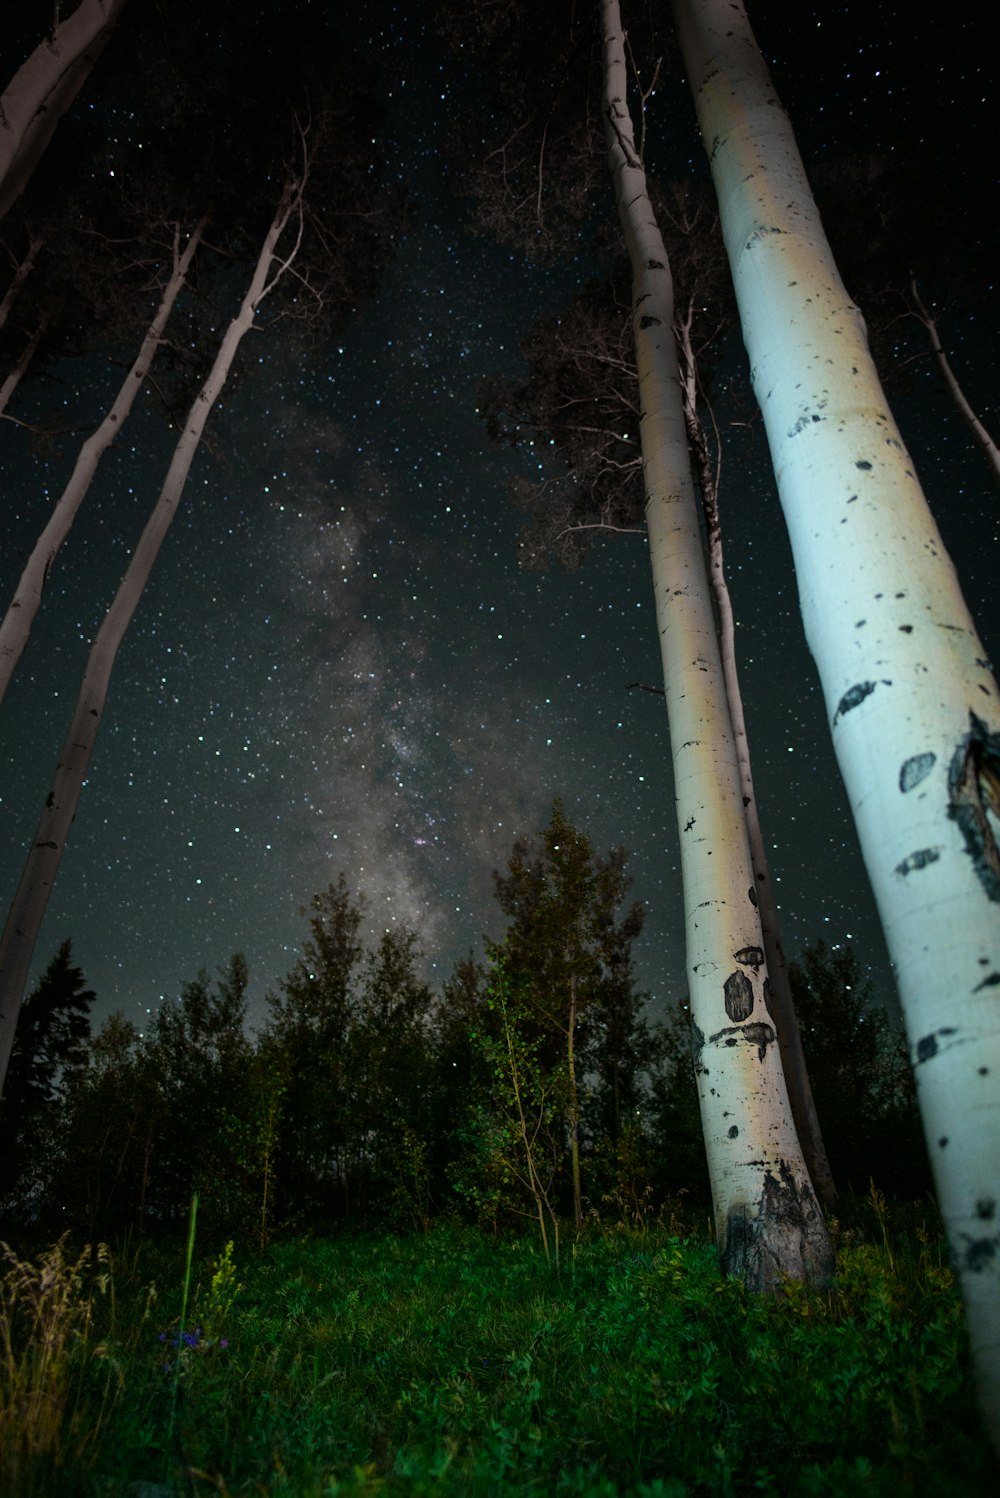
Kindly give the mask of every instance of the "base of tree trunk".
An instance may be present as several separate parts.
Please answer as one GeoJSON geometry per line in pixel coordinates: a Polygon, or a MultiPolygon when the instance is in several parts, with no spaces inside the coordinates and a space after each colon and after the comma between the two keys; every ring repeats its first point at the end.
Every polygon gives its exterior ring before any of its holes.
{"type": "Polygon", "coordinates": [[[742,1279],[748,1290],[763,1293],[774,1291],[785,1278],[817,1286],[828,1285],[834,1270],[834,1255],[825,1220],[809,1183],[797,1181],[783,1161],[779,1166],[780,1179],[768,1172],[756,1213],[745,1207],[732,1210],[720,1236],[720,1261],[724,1274],[742,1279]]]}

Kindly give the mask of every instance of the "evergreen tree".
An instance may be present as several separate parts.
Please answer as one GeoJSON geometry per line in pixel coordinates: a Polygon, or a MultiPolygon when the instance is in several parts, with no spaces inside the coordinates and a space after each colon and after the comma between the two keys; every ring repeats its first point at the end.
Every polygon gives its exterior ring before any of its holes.
{"type": "Polygon", "coordinates": [[[71,940],[63,941],[36,986],[25,1002],[8,1071],[7,1082],[0,1108],[0,1137],[3,1141],[0,1162],[0,1200],[22,1199],[32,1194],[31,1184],[42,1178],[52,1144],[48,1131],[56,1126],[55,1113],[65,1093],[70,1073],[86,1064],[86,1049],[90,1034],[89,1014],[96,994],[86,986],[81,968],[73,963],[71,940]]]}

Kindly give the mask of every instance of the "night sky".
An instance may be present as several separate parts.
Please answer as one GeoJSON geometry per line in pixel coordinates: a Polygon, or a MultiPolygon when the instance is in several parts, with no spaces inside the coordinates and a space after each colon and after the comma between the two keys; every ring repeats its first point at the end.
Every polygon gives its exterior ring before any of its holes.
{"type": "MultiPolygon", "coordinates": [[[[400,920],[417,931],[434,981],[502,927],[490,880],[517,834],[541,831],[555,796],[601,850],[622,843],[649,920],[636,952],[639,984],[659,1003],[685,996],[682,907],[665,707],[629,682],[660,683],[646,544],[639,537],[597,544],[581,573],[524,573],[517,566],[518,517],[506,500],[506,483],[528,460],[490,448],[475,409],[478,382],[491,371],[517,372],[519,340],[532,316],[561,306],[590,271],[586,264],[541,271],[463,230],[466,209],[450,196],[440,150],[456,88],[454,63],[403,7],[379,6],[371,35],[387,78],[386,156],[417,207],[417,224],[388,268],[379,297],[309,366],[271,339],[253,345],[255,363],[213,416],[181,508],[119,657],[95,757],[37,951],[36,972],[68,934],[103,1015],[117,1007],[137,1021],[186,980],[243,950],[250,964],[252,1018],[263,1018],[263,996],[293,964],[306,927],[299,908],[341,873],[368,896],[371,932],[400,920]]],[[[790,956],[815,939],[853,943],[887,1002],[892,982],[799,622],[790,558],[760,428],[727,426],[722,517],[758,795],[790,956]]],[[[909,5],[748,6],[808,164],[864,147],[904,153],[928,134],[954,143],[955,170],[985,173],[997,123],[983,62],[993,55],[983,8],[917,20],[909,5]]],[[[101,472],[54,570],[33,635],[0,715],[3,772],[0,856],[4,906],[11,897],[69,719],[90,641],[161,481],[173,441],[151,409],[135,413],[101,472]]],[[[988,649],[997,650],[1000,497],[930,367],[914,366],[912,394],[893,403],[988,649]]],[[[70,469],[81,434],[45,447],[3,422],[0,443],[5,503],[0,579],[5,607],[27,550],[70,469]]],[[[958,371],[989,421],[997,374],[995,329],[959,312],[943,327],[958,371]]],[[[121,375],[89,364],[62,369],[64,408],[76,419],[97,418],[121,375]]],[[[651,171],[704,170],[689,98],[666,89],[672,159],[651,171]]],[[[53,406],[53,389],[24,387],[12,410],[26,419],[53,406]]],[[[727,377],[742,380],[742,351],[733,346],[727,377]]]]}

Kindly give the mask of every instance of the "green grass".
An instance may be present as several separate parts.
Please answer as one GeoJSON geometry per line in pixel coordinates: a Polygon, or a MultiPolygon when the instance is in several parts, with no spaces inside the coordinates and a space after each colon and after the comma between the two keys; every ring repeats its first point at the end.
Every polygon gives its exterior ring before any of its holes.
{"type": "Polygon", "coordinates": [[[92,1403],[96,1433],[77,1450],[69,1426],[51,1451],[10,1477],[3,1494],[124,1494],[163,1498],[167,1493],[458,1495],[533,1494],[682,1498],[686,1495],[977,1495],[1000,1490],[971,1394],[960,1307],[937,1235],[878,1219],[868,1207],[853,1231],[838,1229],[840,1274],[826,1296],[793,1286],[766,1302],[719,1278],[711,1245],[667,1232],[589,1234],[567,1249],[561,1274],[548,1269],[536,1244],[441,1227],[422,1238],[343,1237],[275,1243],[266,1255],[196,1249],[186,1321],[196,1345],[173,1347],[181,1305],[186,1244],[144,1245],[113,1258],[113,1288],[89,1304],[86,1338],[66,1339],[67,1422],[92,1403]]]}

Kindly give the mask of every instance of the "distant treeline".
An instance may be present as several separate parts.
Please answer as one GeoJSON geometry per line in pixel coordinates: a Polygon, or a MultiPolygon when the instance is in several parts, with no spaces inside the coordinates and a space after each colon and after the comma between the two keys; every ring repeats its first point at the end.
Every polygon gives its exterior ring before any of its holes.
{"type": "MultiPolygon", "coordinates": [[[[202,972],[157,1012],[144,1032],[116,1013],[92,1037],[88,1017],[94,998],[65,941],[24,1007],[3,1101],[0,1209],[7,1223],[76,1229],[92,1237],[180,1223],[196,1190],[203,1224],[266,1244],[275,1233],[343,1222],[411,1229],[457,1213],[496,1228],[539,1217],[647,1221],[668,1203],[710,1201],[685,1007],[654,1023],[634,982],[631,953],[644,921],[641,904],[629,904],[624,850],[598,855],[556,802],[550,824],[537,840],[516,842],[506,872],[494,877],[507,932],[482,961],[463,961],[438,993],[421,980],[418,936],[398,925],[365,945],[363,897],[353,894],[344,876],[311,901],[302,954],[267,1002],[267,1023],[253,1034],[245,1026],[248,968],[239,954],[214,979],[202,972]]],[[[816,944],[792,965],[792,982],[814,1093],[838,1188],[914,1197],[931,1188],[904,1041],[878,1007],[853,950],[816,944]]]]}

